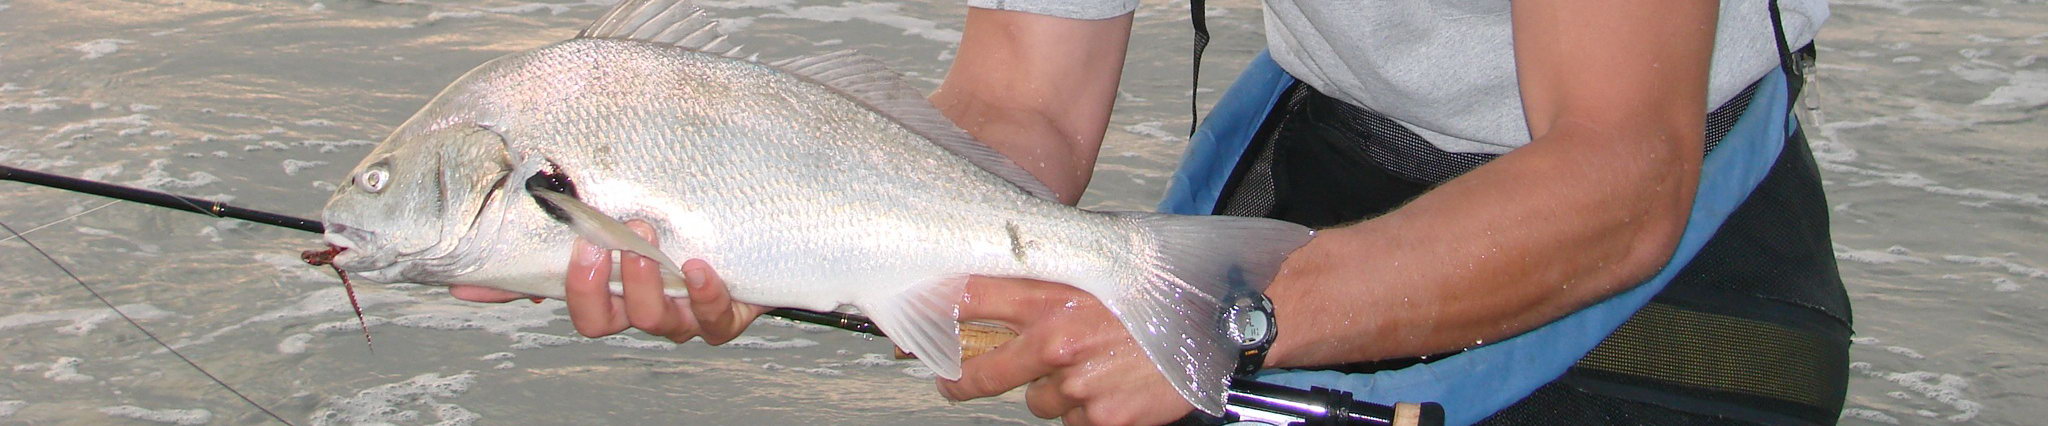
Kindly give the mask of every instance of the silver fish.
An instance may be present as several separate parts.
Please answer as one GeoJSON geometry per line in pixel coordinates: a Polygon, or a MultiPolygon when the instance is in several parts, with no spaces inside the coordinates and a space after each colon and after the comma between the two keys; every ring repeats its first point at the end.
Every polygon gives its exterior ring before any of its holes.
{"type": "Polygon", "coordinates": [[[738,56],[710,19],[692,5],[673,0],[625,0],[573,39],[491,60],[460,77],[374,149],[340,186],[323,211],[327,242],[344,249],[333,262],[357,277],[379,282],[463,283],[560,298],[572,239],[580,235],[609,248],[638,252],[667,265],[669,294],[684,295],[675,259],[702,258],[718,269],[735,301],[826,312],[851,306],[872,318],[891,340],[949,380],[961,376],[956,307],[968,275],[1029,278],[1064,283],[1092,294],[1117,316],[1182,396],[1207,413],[1220,414],[1237,347],[1226,336],[1221,300],[1263,290],[1286,255],[1312,237],[1307,228],[1270,219],[1087,211],[1053,201],[1051,192],[1016,165],[954,126],[914,89],[875,60],[846,52],[766,64],[738,56]],[[620,222],[641,219],[658,229],[660,247],[638,240],[620,222]]]}

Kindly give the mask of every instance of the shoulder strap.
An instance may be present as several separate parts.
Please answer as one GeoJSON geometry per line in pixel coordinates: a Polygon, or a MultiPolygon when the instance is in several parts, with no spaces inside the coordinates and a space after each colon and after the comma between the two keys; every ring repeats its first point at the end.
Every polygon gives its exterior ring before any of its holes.
{"type": "Polygon", "coordinates": [[[1769,0],[1767,6],[1771,28],[1774,35],[1776,50],[1780,59],[1780,67],[1787,77],[1788,98],[1797,101],[1807,80],[1807,67],[1813,59],[1815,52],[1810,45],[1794,52],[1784,31],[1781,7],[1778,0],[1769,0]]]}
{"type": "Polygon", "coordinates": [[[1190,136],[1191,138],[1197,129],[1201,118],[1199,110],[1198,94],[1201,57],[1210,38],[1205,19],[1206,12],[1205,0],[1190,0],[1191,24],[1194,30],[1193,47],[1192,73],[1190,99],[1191,122],[1190,127],[1190,136]]]}

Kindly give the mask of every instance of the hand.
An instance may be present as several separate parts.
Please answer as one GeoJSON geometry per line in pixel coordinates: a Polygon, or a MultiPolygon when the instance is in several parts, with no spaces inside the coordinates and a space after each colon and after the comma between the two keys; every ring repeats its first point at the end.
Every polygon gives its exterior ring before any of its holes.
{"type": "MultiPolygon", "coordinates": [[[[565,285],[565,296],[571,320],[579,334],[589,337],[612,335],[631,327],[681,343],[698,336],[711,345],[726,343],[739,335],[767,308],[733,301],[715,272],[704,260],[690,259],[682,267],[689,298],[672,298],[663,293],[660,263],[629,252],[621,254],[620,270],[623,296],[610,295],[611,252],[576,238],[565,285]]],[[[462,300],[482,302],[503,302],[532,296],[476,286],[454,285],[450,294],[462,300]]],[[[659,244],[651,226],[636,220],[626,224],[649,242],[659,244]]]]}
{"type": "Polygon", "coordinates": [[[1043,281],[973,277],[958,312],[960,321],[978,320],[997,323],[1019,332],[1016,338],[987,353],[963,362],[963,375],[958,381],[939,380],[939,391],[950,400],[963,400],[994,396],[1027,384],[1026,405],[1033,414],[1042,418],[1059,418],[1070,424],[1128,425],[1133,424],[1164,424],[1181,418],[1194,409],[1166,380],[1118,320],[1090,294],[1072,287],[1043,281]]]}

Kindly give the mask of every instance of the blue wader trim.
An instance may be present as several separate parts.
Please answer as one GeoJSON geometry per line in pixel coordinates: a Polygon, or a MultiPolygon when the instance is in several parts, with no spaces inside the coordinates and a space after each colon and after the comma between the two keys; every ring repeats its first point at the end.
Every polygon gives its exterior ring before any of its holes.
{"type": "MultiPolygon", "coordinates": [[[[1751,104],[1719,146],[1703,160],[1701,180],[1687,225],[1670,261],[1654,277],[1632,289],[1527,333],[1431,362],[1402,369],[1366,374],[1348,374],[1330,371],[1271,370],[1256,377],[1261,381],[1304,389],[1317,386],[1352,392],[1356,399],[1386,404],[1403,401],[1436,401],[1445,407],[1447,425],[1472,424],[1518,401],[1558,377],[1662,290],[1685,264],[1690,261],[1762,179],[1775,162],[1789,131],[1798,124],[1790,118],[1783,72],[1773,71],[1759,86],[1751,104]]],[[[1235,83],[1190,143],[1190,150],[1160,211],[1185,214],[1205,214],[1213,210],[1218,193],[1265,114],[1292,78],[1276,78],[1265,73],[1278,68],[1262,53],[1248,72],[1235,83]]]]}
{"type": "Polygon", "coordinates": [[[1162,212],[1181,214],[1206,215],[1213,211],[1222,190],[1246,147],[1286,88],[1294,83],[1295,79],[1278,66],[1263,50],[1251,62],[1217,103],[1191,138],[1180,167],[1174,174],[1168,191],[1157,209],[1162,212]]]}

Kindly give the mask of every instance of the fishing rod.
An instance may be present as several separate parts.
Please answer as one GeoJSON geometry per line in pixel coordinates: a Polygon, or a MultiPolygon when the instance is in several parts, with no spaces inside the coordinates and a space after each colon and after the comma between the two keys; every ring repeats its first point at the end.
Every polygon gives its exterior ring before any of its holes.
{"type": "MultiPolygon", "coordinates": [[[[8,166],[0,166],[0,180],[10,180],[58,189],[95,195],[217,217],[234,219],[313,233],[324,233],[324,226],[320,221],[234,206],[221,202],[114,184],[34,171],[8,166]]],[[[766,314],[786,319],[880,336],[882,332],[869,320],[860,316],[841,313],[827,313],[790,309],[775,309],[766,314]]]]}
{"type": "MultiPolygon", "coordinates": [[[[1391,406],[1355,400],[1349,392],[1318,387],[1303,390],[1249,380],[1233,380],[1228,390],[1226,415],[1219,419],[1198,419],[1192,416],[1181,423],[1205,423],[1219,421],[1234,425],[1259,424],[1280,426],[1347,425],[1374,425],[1413,426],[1442,425],[1444,417],[1441,405],[1434,403],[1399,403],[1391,406]]],[[[319,221],[229,205],[221,202],[114,184],[4,166],[0,166],[0,180],[10,180],[69,191],[89,194],[222,218],[229,218],[313,233],[324,233],[324,225],[319,221]]],[[[869,318],[852,314],[780,308],[768,311],[764,315],[883,337],[887,337],[869,318]]],[[[963,358],[985,352],[1015,336],[1013,331],[997,326],[972,323],[962,323],[963,358]]]]}
{"type": "Polygon", "coordinates": [[[53,174],[27,170],[9,166],[0,166],[0,180],[12,180],[31,184],[158,206],[172,209],[246,221],[316,233],[324,232],[323,226],[317,221],[236,207],[219,202],[53,174]]]}

